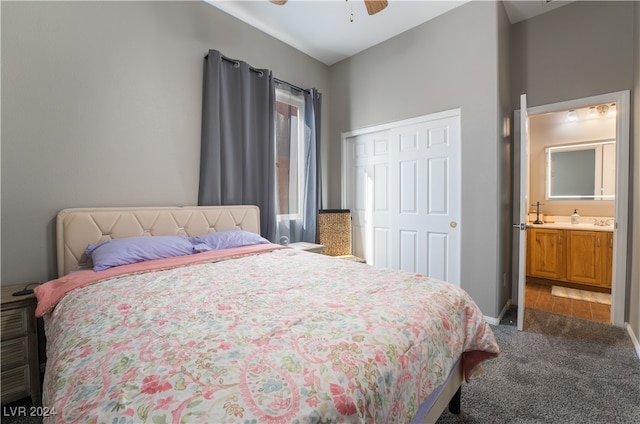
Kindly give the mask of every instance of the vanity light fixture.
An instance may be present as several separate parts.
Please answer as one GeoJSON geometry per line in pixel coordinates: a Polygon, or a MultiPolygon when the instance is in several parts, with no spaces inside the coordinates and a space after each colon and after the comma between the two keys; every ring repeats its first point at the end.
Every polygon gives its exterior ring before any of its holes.
{"type": "Polygon", "coordinates": [[[573,110],[569,110],[566,117],[566,122],[577,122],[578,120],[578,115],[576,111],[572,109],[573,110]]]}
{"type": "Polygon", "coordinates": [[[568,110],[565,118],[565,122],[575,122],[580,121],[582,115],[582,119],[595,119],[608,117],[610,118],[616,116],[616,106],[615,102],[610,104],[605,104],[597,105],[586,107],[582,109],[576,110],[568,110]]]}
{"type": "Polygon", "coordinates": [[[609,110],[609,106],[607,105],[600,105],[596,107],[597,112],[599,116],[607,116],[608,110],[609,110]]]}

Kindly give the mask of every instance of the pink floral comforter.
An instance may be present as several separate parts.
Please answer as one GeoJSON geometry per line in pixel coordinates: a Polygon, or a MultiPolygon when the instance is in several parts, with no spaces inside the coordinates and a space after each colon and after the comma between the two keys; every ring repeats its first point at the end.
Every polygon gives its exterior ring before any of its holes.
{"type": "MultiPolygon", "coordinates": [[[[443,381],[462,352],[467,373],[480,361],[498,355],[497,343],[479,308],[465,292],[447,283],[416,275],[289,249],[276,250],[206,259],[202,262],[118,275],[82,286],[78,283],[45,316],[48,358],[44,384],[44,406],[55,412],[44,422],[121,423],[222,423],[409,422],[423,400],[443,381]]],[[[45,286],[37,297],[44,302],[45,286]]]]}

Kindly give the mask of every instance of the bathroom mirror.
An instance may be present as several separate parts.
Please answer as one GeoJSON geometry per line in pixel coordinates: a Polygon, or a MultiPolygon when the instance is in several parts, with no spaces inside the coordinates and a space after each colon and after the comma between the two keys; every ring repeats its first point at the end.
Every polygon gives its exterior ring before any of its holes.
{"type": "Polygon", "coordinates": [[[546,200],[572,199],[595,200],[613,200],[615,196],[615,139],[606,141],[566,145],[556,145],[545,148],[546,164],[546,200]]]}

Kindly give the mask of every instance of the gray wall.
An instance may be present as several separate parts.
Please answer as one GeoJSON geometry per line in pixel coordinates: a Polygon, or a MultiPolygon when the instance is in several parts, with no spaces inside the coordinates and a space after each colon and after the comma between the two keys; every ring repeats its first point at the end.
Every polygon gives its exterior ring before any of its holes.
{"type": "MultiPolygon", "coordinates": [[[[54,219],[57,212],[65,207],[144,205],[194,205],[197,201],[200,147],[203,59],[209,49],[216,49],[228,56],[246,61],[256,67],[271,68],[276,77],[301,87],[317,87],[324,95],[323,115],[328,116],[329,93],[328,68],[323,64],[203,2],[15,2],[1,1],[2,80],[1,180],[2,200],[2,285],[55,277],[54,219]]],[[[329,121],[324,120],[322,132],[328,135],[329,121]]]]}
{"type": "Polygon", "coordinates": [[[635,2],[625,1],[578,1],[512,26],[512,103],[518,109],[520,94],[526,93],[529,107],[625,90],[633,89],[633,11],[635,2]]]}
{"type": "Polygon", "coordinates": [[[472,2],[332,66],[330,70],[331,92],[330,202],[332,207],[341,206],[341,133],[454,108],[461,107],[462,151],[462,225],[461,284],[471,295],[486,315],[496,317],[504,305],[505,297],[502,284],[505,262],[501,245],[503,220],[501,216],[504,192],[500,173],[505,149],[501,133],[501,113],[510,113],[500,98],[499,70],[500,52],[506,53],[506,48],[498,49],[500,23],[506,18],[501,4],[493,2],[472,2]]]}
{"type": "Polygon", "coordinates": [[[632,168],[633,178],[630,185],[632,196],[630,203],[632,207],[630,215],[632,221],[632,230],[631,234],[632,245],[630,258],[636,259],[631,261],[631,279],[629,291],[629,323],[637,340],[640,340],[640,261],[636,258],[640,256],[640,4],[636,2],[634,10],[634,26],[635,30],[634,37],[635,42],[634,55],[634,63],[635,75],[632,112],[633,119],[632,144],[632,168]]]}
{"type": "Polygon", "coordinates": [[[511,91],[510,54],[510,31],[511,25],[503,7],[498,7],[498,50],[499,54],[498,69],[499,107],[496,119],[496,123],[498,130],[498,167],[497,186],[499,193],[498,215],[500,232],[498,262],[496,263],[498,275],[497,288],[497,309],[504,308],[512,295],[511,291],[512,285],[510,276],[512,272],[513,232],[513,184],[512,171],[513,165],[511,131],[511,117],[513,110],[510,100],[511,91]]]}
{"type": "Polygon", "coordinates": [[[633,268],[627,291],[627,315],[636,335],[640,334],[639,310],[640,273],[637,259],[640,253],[638,219],[640,215],[638,169],[640,162],[636,153],[640,149],[638,107],[638,42],[638,2],[620,1],[578,1],[512,26],[512,102],[517,105],[519,94],[526,93],[529,107],[614,92],[634,89],[631,122],[631,148],[636,160],[632,165],[630,178],[635,177],[635,184],[631,181],[629,217],[635,218],[628,254],[629,269],[633,268]]]}

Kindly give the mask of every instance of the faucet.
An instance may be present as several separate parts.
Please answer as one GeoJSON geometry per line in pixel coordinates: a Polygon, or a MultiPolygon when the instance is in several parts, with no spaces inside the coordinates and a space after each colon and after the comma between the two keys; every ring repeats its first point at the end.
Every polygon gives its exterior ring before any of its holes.
{"type": "Polygon", "coordinates": [[[594,225],[597,226],[607,226],[611,225],[610,220],[608,219],[599,219],[601,220],[595,219],[594,221],[594,225]]]}
{"type": "Polygon", "coordinates": [[[532,223],[535,224],[543,224],[543,222],[540,218],[540,207],[542,204],[538,200],[535,205],[531,205],[534,206],[536,206],[536,220],[532,223]]]}

